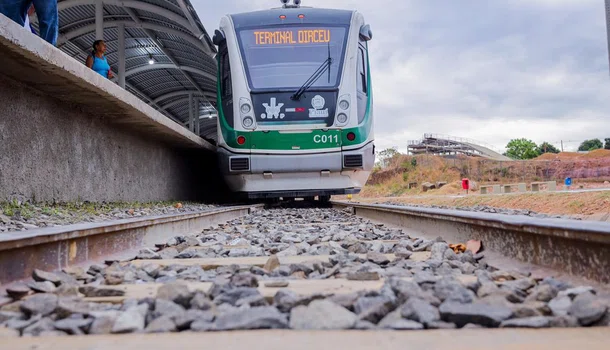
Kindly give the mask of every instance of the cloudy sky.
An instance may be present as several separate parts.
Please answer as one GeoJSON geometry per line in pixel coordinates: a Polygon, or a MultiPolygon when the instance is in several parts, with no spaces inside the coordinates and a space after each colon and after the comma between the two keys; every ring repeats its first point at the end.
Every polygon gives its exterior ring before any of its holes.
{"type": "MultiPolygon", "coordinates": [[[[511,138],[527,137],[538,143],[547,141],[558,145],[562,139],[566,150],[574,150],[582,140],[590,138],[610,138],[610,87],[604,7],[604,0],[302,0],[307,6],[355,9],[363,13],[374,31],[374,39],[370,44],[375,104],[375,136],[377,144],[381,149],[394,146],[405,152],[408,140],[421,138],[424,133],[438,133],[475,139],[502,149],[511,138]]],[[[222,15],[279,6],[278,0],[191,0],[207,30],[212,34],[222,15]]]]}

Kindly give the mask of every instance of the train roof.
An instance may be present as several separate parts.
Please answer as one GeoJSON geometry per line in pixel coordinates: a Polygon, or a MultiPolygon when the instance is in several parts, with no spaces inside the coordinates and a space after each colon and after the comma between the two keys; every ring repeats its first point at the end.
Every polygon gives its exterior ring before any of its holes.
{"type": "Polygon", "coordinates": [[[230,15],[233,21],[235,28],[257,27],[270,25],[289,24],[328,24],[349,25],[351,21],[354,11],[348,10],[330,9],[316,8],[300,7],[298,8],[277,8],[244,13],[234,14],[230,15]],[[279,15],[286,15],[286,19],[281,20],[279,15]],[[300,14],[304,15],[303,20],[298,17],[300,14]]]}

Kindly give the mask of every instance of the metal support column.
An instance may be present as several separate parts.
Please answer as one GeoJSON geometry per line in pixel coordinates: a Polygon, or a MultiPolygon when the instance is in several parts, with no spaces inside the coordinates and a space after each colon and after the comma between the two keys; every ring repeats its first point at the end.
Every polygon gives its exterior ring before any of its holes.
{"type": "Polygon", "coordinates": [[[194,110],[193,103],[194,105],[193,93],[189,93],[189,130],[194,131],[194,110]]]}
{"type": "Polygon", "coordinates": [[[200,122],[201,122],[199,110],[200,110],[200,99],[196,97],[194,105],[195,109],[194,108],[195,122],[194,134],[198,135],[200,134],[200,122]]]}
{"type": "Polygon", "coordinates": [[[125,72],[126,68],[125,55],[125,50],[126,46],[125,41],[125,25],[122,23],[118,25],[118,66],[119,86],[125,90],[125,72]]]}
{"type": "Polygon", "coordinates": [[[95,3],[95,18],[96,36],[96,40],[103,40],[103,1],[101,0],[96,0],[95,3]]]}

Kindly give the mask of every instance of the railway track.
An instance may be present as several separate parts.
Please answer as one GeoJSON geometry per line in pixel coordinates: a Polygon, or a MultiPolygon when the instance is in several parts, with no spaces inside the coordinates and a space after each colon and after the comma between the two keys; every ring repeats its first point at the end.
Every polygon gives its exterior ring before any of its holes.
{"type": "Polygon", "coordinates": [[[0,236],[0,262],[5,268],[1,275],[7,294],[0,297],[0,326],[0,348],[29,349],[181,348],[190,350],[207,343],[220,348],[334,348],[346,346],[357,348],[403,348],[405,344],[435,348],[555,349],[586,345],[587,349],[606,349],[610,340],[609,248],[607,224],[526,219],[497,215],[334,202],[335,209],[296,207],[265,210],[261,205],[221,208],[206,212],[57,228],[0,236]],[[450,244],[464,243],[471,238],[483,241],[484,252],[475,253],[450,244]]]}

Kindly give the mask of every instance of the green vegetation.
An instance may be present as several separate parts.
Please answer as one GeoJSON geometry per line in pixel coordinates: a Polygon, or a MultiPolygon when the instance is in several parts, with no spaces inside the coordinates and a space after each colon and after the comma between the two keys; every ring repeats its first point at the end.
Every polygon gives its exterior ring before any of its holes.
{"type": "Polygon", "coordinates": [[[586,140],[582,142],[578,149],[578,151],[592,151],[598,149],[602,149],[604,146],[600,139],[593,139],[589,140],[586,140]]]}
{"type": "Polygon", "coordinates": [[[538,150],[538,147],[535,142],[524,138],[519,139],[513,139],[506,145],[507,151],[505,155],[514,159],[532,159],[538,157],[540,154],[538,150]]]}
{"type": "Polygon", "coordinates": [[[604,149],[610,150],[610,138],[605,138],[605,142],[604,149]]]}
{"type": "Polygon", "coordinates": [[[549,153],[553,153],[557,154],[560,153],[560,150],[551,144],[547,142],[543,142],[542,144],[538,146],[537,150],[539,154],[549,153]]]}
{"type": "Polygon", "coordinates": [[[380,151],[377,157],[378,161],[377,160],[376,166],[383,168],[387,167],[391,161],[399,156],[400,156],[400,154],[396,148],[397,147],[393,147],[380,151]]]}

